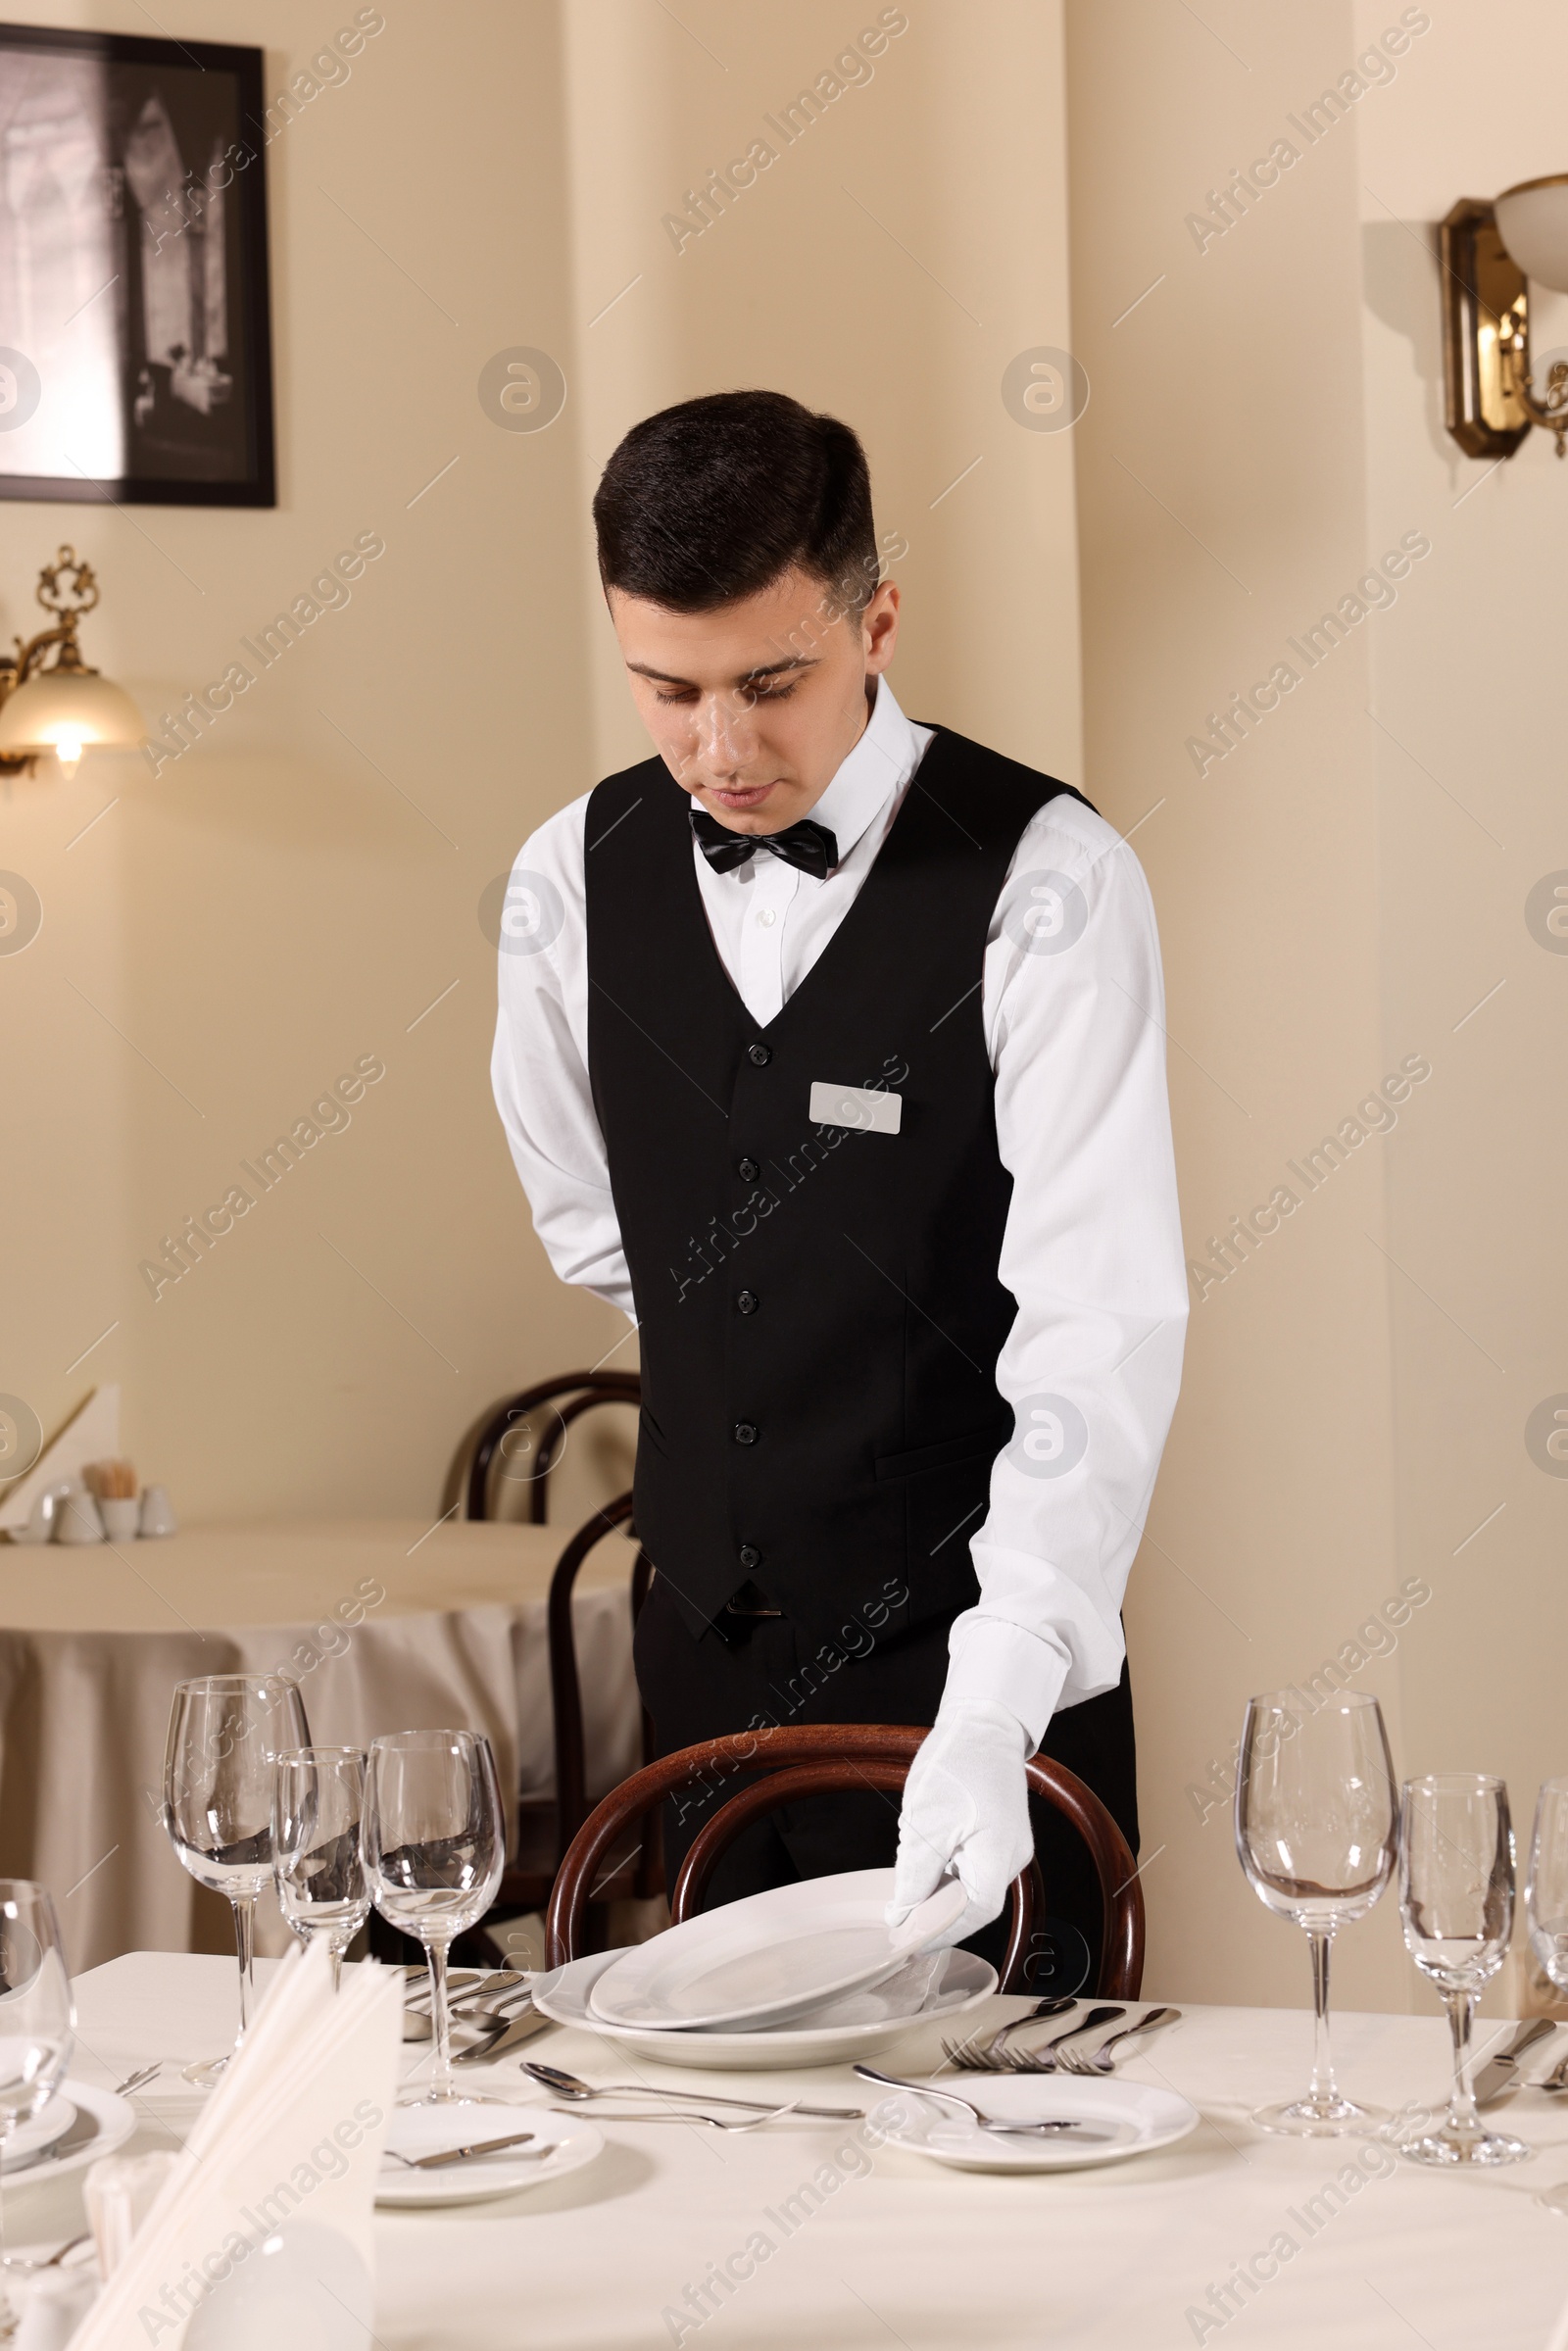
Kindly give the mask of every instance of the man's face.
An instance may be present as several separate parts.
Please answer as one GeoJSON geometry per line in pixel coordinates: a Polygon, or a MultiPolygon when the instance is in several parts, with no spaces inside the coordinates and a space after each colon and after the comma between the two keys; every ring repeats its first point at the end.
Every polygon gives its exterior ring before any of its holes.
{"type": "Polygon", "coordinates": [[[717,820],[738,833],[778,832],[809,812],[863,730],[867,717],[867,680],[880,674],[892,659],[897,632],[898,589],[885,581],[860,613],[843,612],[825,584],[794,569],[756,595],[704,613],[678,613],[612,588],[607,597],[637,709],[670,772],[717,820]]]}

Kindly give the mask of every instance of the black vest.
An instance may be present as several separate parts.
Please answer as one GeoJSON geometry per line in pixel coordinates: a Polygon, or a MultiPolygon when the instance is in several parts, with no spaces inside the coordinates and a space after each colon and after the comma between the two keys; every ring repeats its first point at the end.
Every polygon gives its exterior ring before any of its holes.
{"type": "Polygon", "coordinates": [[[1071,789],[943,729],[935,735],[860,894],[809,973],[765,1030],[749,1015],[718,958],[697,885],[686,796],[658,758],[602,782],[591,796],[585,829],[590,1076],[639,1318],[644,1397],[635,1484],[636,1528],[694,1636],[749,1579],[813,1635],[866,1625],[866,1639],[972,1604],[978,1593],[967,1543],[985,1511],[992,1461],[1013,1432],[994,1373],[1016,1304],[997,1274],[1012,1181],[1000,1161],[980,999],[986,935],[1019,834],[1043,804],[1071,789]],[[814,1081],[898,1094],[899,1134],[812,1122],[808,1103],[814,1081]]]}

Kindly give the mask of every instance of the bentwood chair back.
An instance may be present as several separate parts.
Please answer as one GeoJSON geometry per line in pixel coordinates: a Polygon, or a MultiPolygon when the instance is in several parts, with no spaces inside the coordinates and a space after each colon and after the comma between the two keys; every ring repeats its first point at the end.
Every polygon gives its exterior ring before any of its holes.
{"type": "Polygon", "coordinates": [[[498,1465],[504,1478],[527,1480],[529,1523],[547,1523],[549,1479],[563,1452],[570,1424],[583,1414],[607,1403],[641,1405],[641,1387],[638,1373],[594,1371],[558,1375],[495,1405],[473,1435],[465,1469],[461,1452],[457,1472],[464,1517],[481,1521],[491,1516],[492,1489],[498,1465]]]}
{"type": "MultiPolygon", "coordinates": [[[[759,1775],[725,1803],[698,1835],[686,1857],[672,1896],[672,1919],[677,1924],[699,1911],[717,1860],[749,1823],[774,1808],[809,1795],[866,1789],[900,1792],[926,1731],[916,1727],[805,1725],[739,1734],[686,1747],[645,1766],[605,1798],[573,1837],[557,1874],[548,1916],[546,1966],[558,1966],[584,1953],[588,1902],[611,1856],[624,1852],[632,1832],[645,1828],[669,1793],[729,1774],[759,1775]]],[[[1039,1756],[1027,1765],[1029,1791],[1060,1812],[1081,1836],[1093,1860],[1102,1898],[1102,1931],[1097,1994],[1117,1998],[1136,1998],[1142,1983],[1145,1937],[1144,1904],[1134,1859],[1115,1821],[1093,1791],[1064,1766],[1039,1756]]],[[[1046,1896],[1035,1861],[1011,1888],[1011,1918],[1002,1989],[1023,1992],[1046,1896]]]]}

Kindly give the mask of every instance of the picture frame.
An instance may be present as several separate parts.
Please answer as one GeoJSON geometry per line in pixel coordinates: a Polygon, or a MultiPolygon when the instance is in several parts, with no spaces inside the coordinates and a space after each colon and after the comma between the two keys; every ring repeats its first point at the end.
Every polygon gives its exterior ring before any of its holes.
{"type": "Polygon", "coordinates": [[[261,48],[0,24],[0,499],[138,505],[270,507],[276,504],[265,151],[268,139],[261,48]]]}

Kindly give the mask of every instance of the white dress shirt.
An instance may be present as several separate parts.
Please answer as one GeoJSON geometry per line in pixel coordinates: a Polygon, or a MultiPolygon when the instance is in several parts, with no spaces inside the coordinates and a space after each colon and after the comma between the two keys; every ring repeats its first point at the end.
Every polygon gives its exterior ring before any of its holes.
{"type": "MultiPolygon", "coordinates": [[[[953,1626],[947,1698],[991,1697],[1010,1707],[1037,1745],[1054,1710],[1114,1687],[1125,1657],[1119,1611],[1177,1394],[1188,1301],[1165,1086],[1162,978],[1152,906],[1138,859],[1109,824],[1073,799],[1056,797],[1023,830],[989,930],[981,986],[1001,1159],[1014,1180],[998,1271],[1018,1305],[995,1377],[1018,1431],[993,1469],[988,1512],[970,1541],[981,1599],[953,1626]]],[[[514,870],[513,900],[536,910],[521,953],[503,938],[492,1077],[496,1101],[539,1234],[557,1273],[635,1314],[587,1068],[586,794],[547,820],[526,842],[514,870]]],[[[908,722],[883,677],[865,730],[809,814],[835,833],[840,864],[821,882],[763,851],[724,874],[692,850],[701,897],[720,958],[753,1019],[765,1026],[804,980],[853,905],[917,774],[931,732],[908,722]]]]}

